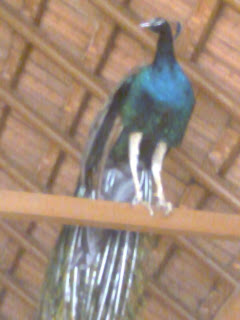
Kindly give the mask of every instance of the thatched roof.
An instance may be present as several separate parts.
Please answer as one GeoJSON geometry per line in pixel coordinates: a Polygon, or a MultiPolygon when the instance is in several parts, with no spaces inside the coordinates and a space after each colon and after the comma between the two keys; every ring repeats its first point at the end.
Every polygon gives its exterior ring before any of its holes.
{"type": "MultiPolygon", "coordinates": [[[[69,195],[73,193],[79,173],[79,163],[82,148],[94,117],[103,106],[103,102],[116,83],[133,68],[150,60],[155,47],[156,37],[138,29],[137,22],[159,15],[183,23],[183,31],[176,43],[176,51],[183,67],[192,81],[197,99],[195,110],[181,148],[169,154],[164,166],[164,182],[168,197],[175,205],[227,213],[239,212],[240,178],[240,125],[239,93],[240,87],[240,3],[233,0],[130,0],[115,1],[105,0],[30,0],[26,1],[2,0],[0,5],[0,189],[33,191],[69,195]]],[[[144,313],[145,319],[228,319],[224,310],[232,310],[236,315],[234,319],[238,319],[235,295],[240,283],[240,244],[238,240],[207,239],[203,237],[162,236],[154,256],[158,271],[147,287],[144,313]],[[218,314],[220,309],[223,315],[218,314]]],[[[58,223],[18,221],[2,219],[0,225],[0,319],[33,319],[37,306],[47,261],[61,227],[58,223]]]]}

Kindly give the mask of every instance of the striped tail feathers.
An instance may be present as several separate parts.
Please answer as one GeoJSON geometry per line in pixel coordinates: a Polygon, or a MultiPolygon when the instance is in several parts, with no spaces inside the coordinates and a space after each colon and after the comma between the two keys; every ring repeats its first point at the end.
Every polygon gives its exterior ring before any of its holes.
{"type": "MultiPolygon", "coordinates": [[[[38,320],[60,319],[67,320],[86,320],[105,320],[134,319],[138,308],[142,301],[144,286],[146,282],[143,265],[148,261],[149,245],[148,236],[133,232],[107,230],[73,226],[64,226],[55,249],[48,271],[38,320]]],[[[135,194],[129,165],[118,167],[106,168],[103,175],[101,190],[104,199],[124,202],[131,201],[135,194]]],[[[152,193],[152,185],[151,172],[142,168],[138,169],[145,200],[151,201],[152,193]]]]}

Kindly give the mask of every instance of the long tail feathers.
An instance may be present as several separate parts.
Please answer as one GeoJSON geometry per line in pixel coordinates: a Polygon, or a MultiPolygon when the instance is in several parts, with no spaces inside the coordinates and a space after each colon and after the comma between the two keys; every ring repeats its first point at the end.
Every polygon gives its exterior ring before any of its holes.
{"type": "MultiPolygon", "coordinates": [[[[133,319],[143,293],[143,271],[142,267],[147,250],[143,250],[146,243],[146,236],[134,232],[106,230],[71,226],[64,226],[55,249],[46,277],[38,320],[60,319],[65,320],[105,320],[133,319]]],[[[101,193],[104,199],[116,201],[131,202],[135,192],[130,170],[128,166],[118,168],[107,168],[104,173],[101,193]]],[[[138,169],[145,201],[151,201],[152,193],[152,182],[150,173],[146,170],[138,169]]],[[[94,197],[94,193],[88,196],[94,197]]]]}

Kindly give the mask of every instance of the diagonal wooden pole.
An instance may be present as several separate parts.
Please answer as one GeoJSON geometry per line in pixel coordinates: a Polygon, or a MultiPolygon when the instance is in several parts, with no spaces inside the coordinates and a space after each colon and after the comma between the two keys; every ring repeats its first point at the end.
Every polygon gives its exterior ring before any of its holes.
{"type": "Polygon", "coordinates": [[[239,320],[240,318],[240,292],[239,287],[229,298],[227,301],[219,311],[215,317],[214,319],[217,320],[239,320]]]}
{"type": "Polygon", "coordinates": [[[205,235],[215,237],[240,238],[240,216],[236,214],[228,214],[205,211],[192,210],[184,208],[175,209],[169,217],[165,217],[160,210],[156,210],[154,218],[149,215],[148,209],[141,205],[134,206],[128,203],[121,203],[99,200],[82,199],[73,197],[35,193],[7,191],[0,191],[0,216],[10,218],[19,219],[28,218],[34,220],[53,220],[60,223],[116,229],[139,231],[144,232],[172,234],[205,235]]]}

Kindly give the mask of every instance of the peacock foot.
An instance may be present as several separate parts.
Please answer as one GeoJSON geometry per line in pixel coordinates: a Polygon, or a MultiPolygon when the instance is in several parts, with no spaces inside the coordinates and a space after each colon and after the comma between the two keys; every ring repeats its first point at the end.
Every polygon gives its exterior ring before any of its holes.
{"type": "Polygon", "coordinates": [[[166,216],[170,215],[173,209],[173,207],[172,203],[165,200],[163,200],[159,198],[157,198],[156,205],[158,208],[162,208],[164,212],[164,216],[166,216]]]}
{"type": "Polygon", "coordinates": [[[137,191],[136,191],[135,195],[132,201],[132,204],[135,205],[141,203],[143,200],[143,194],[141,190],[137,191]]]}
{"type": "Polygon", "coordinates": [[[147,208],[148,211],[151,217],[152,216],[154,215],[154,212],[150,203],[146,201],[143,200],[143,196],[142,192],[137,192],[132,202],[133,205],[137,205],[138,204],[142,205],[147,208]]]}

